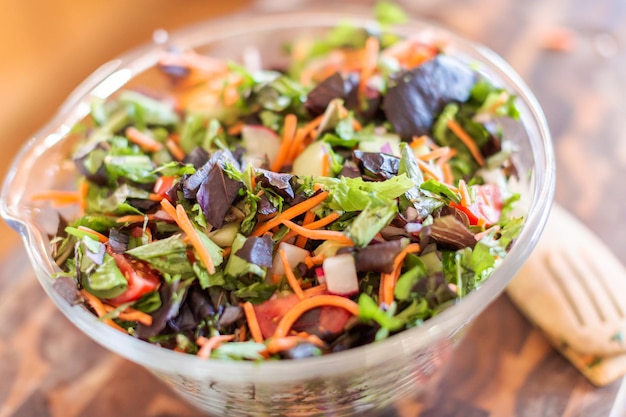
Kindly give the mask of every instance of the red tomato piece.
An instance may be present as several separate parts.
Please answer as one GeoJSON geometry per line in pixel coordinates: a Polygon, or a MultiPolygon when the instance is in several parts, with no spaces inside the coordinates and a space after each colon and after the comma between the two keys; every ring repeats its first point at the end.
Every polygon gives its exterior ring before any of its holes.
{"type": "Polygon", "coordinates": [[[262,333],[264,338],[267,338],[273,335],[280,320],[288,310],[298,303],[299,299],[295,294],[284,296],[274,298],[254,306],[254,310],[262,333]]]}
{"type": "Polygon", "coordinates": [[[135,259],[125,255],[116,253],[110,253],[113,257],[118,267],[128,282],[128,287],[126,291],[118,296],[107,300],[110,304],[117,305],[136,300],[148,293],[155,291],[158,287],[161,281],[160,277],[152,267],[147,263],[143,261],[135,259]]]}
{"type": "Polygon", "coordinates": [[[162,176],[164,177],[159,177],[155,183],[153,191],[156,195],[163,197],[167,197],[167,192],[171,189],[177,177],[171,176],[162,176]]]}
{"type": "Polygon", "coordinates": [[[476,191],[476,197],[474,202],[468,206],[464,206],[453,202],[451,205],[467,214],[469,220],[471,225],[476,225],[483,221],[488,227],[499,220],[503,204],[500,190],[497,185],[491,184],[477,185],[473,186],[476,191]]]}
{"type": "MultiPolygon", "coordinates": [[[[324,306],[309,311],[303,314],[293,325],[293,329],[297,331],[305,331],[309,333],[332,334],[342,331],[348,320],[352,315],[344,309],[338,307],[328,306],[324,306]]],[[[271,337],[275,332],[277,325],[285,314],[294,306],[299,302],[298,296],[292,294],[271,299],[254,306],[255,313],[264,338],[271,337]]]]}

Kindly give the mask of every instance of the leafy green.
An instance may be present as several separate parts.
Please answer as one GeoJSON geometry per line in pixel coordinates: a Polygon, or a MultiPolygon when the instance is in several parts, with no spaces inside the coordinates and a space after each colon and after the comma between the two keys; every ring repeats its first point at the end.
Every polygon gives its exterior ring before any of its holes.
{"type": "Polygon", "coordinates": [[[420,218],[426,217],[442,205],[441,201],[427,195],[421,190],[424,183],[424,177],[418,165],[416,158],[411,149],[406,143],[400,143],[401,158],[398,171],[398,175],[406,175],[412,183],[411,187],[405,191],[403,198],[400,201],[400,206],[404,211],[410,204],[417,210],[420,218]]]}
{"type": "Polygon", "coordinates": [[[362,248],[368,245],[375,236],[394,218],[397,213],[398,209],[396,204],[376,205],[372,203],[365,207],[346,229],[345,234],[352,239],[356,246],[362,248]]]}
{"type": "Polygon", "coordinates": [[[349,212],[354,211],[362,211],[374,201],[380,202],[381,205],[387,204],[403,194],[413,186],[412,181],[405,175],[398,175],[387,180],[375,182],[367,182],[360,178],[353,178],[341,177],[340,179],[330,178],[319,178],[315,180],[324,185],[330,192],[330,200],[329,207],[334,210],[340,210],[349,212]]]}
{"type": "Polygon", "coordinates": [[[134,257],[145,261],[161,272],[173,275],[178,275],[184,278],[192,276],[194,272],[187,256],[187,245],[180,234],[176,234],[169,237],[153,241],[153,242],[128,250],[127,253],[134,257]]]}
{"type": "MultiPolygon", "coordinates": [[[[104,262],[92,272],[83,274],[82,284],[85,289],[94,295],[100,298],[112,298],[121,294],[127,289],[128,283],[126,279],[117,266],[113,257],[105,253],[104,262]]],[[[87,258],[83,256],[83,262],[87,258]]]]}
{"type": "Polygon", "coordinates": [[[260,277],[265,277],[265,269],[260,267],[257,265],[250,263],[235,255],[238,250],[243,246],[247,238],[243,234],[238,234],[233,242],[231,250],[231,254],[228,259],[225,269],[225,273],[233,277],[238,277],[249,274],[253,274],[260,277]]]}

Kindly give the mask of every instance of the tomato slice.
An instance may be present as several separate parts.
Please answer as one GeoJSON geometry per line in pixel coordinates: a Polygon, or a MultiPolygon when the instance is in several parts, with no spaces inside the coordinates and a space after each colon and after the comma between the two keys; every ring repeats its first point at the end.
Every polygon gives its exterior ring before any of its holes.
{"type": "Polygon", "coordinates": [[[172,176],[163,176],[159,177],[155,183],[153,190],[154,194],[163,198],[167,198],[167,194],[174,184],[176,177],[172,176]]]}
{"type": "Polygon", "coordinates": [[[110,253],[113,257],[118,267],[128,282],[128,287],[125,292],[113,298],[107,300],[112,304],[117,305],[136,300],[148,293],[155,291],[158,287],[161,281],[160,277],[148,263],[143,261],[132,258],[126,255],[115,253],[110,253]]]}
{"type": "Polygon", "coordinates": [[[282,296],[271,299],[254,306],[254,309],[258,323],[264,338],[267,338],[273,335],[280,320],[292,307],[298,303],[299,299],[294,293],[293,295],[282,296]]]}
{"type": "MultiPolygon", "coordinates": [[[[352,315],[344,309],[338,307],[328,306],[324,306],[312,310],[302,315],[294,325],[293,329],[299,331],[306,331],[310,333],[328,334],[329,333],[334,334],[342,331],[347,322],[352,315]]],[[[299,300],[296,295],[292,295],[283,296],[268,300],[260,304],[253,306],[255,311],[258,323],[264,338],[271,337],[275,332],[277,326],[282,318],[299,300]]]]}

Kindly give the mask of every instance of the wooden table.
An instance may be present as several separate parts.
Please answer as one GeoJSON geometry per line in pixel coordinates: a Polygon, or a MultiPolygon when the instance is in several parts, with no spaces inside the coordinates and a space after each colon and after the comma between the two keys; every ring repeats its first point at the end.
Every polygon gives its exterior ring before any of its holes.
{"type": "MultiPolygon", "coordinates": [[[[621,0],[553,0],[531,1],[501,0],[424,0],[407,7],[417,15],[434,20],[487,45],[505,57],[533,89],[544,108],[554,137],[558,167],[556,199],[599,233],[620,258],[626,255],[626,234],[618,230],[626,211],[623,196],[626,192],[626,147],[624,123],[626,104],[626,4],[621,0]]],[[[100,348],[63,319],[38,286],[15,233],[2,224],[0,300],[0,417],[201,416],[143,369],[100,348]]],[[[111,2],[51,0],[43,10],[27,8],[29,2],[10,0],[0,23],[1,48],[7,48],[0,71],[2,85],[0,131],[12,133],[0,137],[5,151],[0,156],[0,172],[3,176],[11,157],[26,136],[36,130],[49,116],[62,99],[95,65],[147,39],[156,27],[171,28],[244,7],[251,2],[177,2],[178,8],[164,1],[111,2]],[[35,65],[38,51],[64,44],[69,50],[44,51],[48,66],[35,65]],[[15,44],[17,39],[27,39],[28,45],[15,44]],[[149,3],[153,12],[144,16],[149,3]],[[30,91],[18,88],[35,85],[30,91]]],[[[620,382],[596,389],[547,344],[542,335],[525,321],[504,294],[478,318],[431,399],[435,405],[429,408],[410,398],[387,413],[387,417],[442,416],[494,417],[579,416],[607,416],[615,400],[620,382]]],[[[281,2],[268,0],[250,7],[276,7],[281,2]]]]}

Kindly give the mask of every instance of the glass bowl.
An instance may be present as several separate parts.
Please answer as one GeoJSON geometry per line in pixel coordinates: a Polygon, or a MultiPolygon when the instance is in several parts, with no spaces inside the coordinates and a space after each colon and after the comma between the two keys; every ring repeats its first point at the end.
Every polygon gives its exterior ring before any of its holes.
{"type": "MultiPolygon", "coordinates": [[[[28,255],[41,286],[66,317],[87,335],[106,348],[148,369],[197,407],[216,416],[324,416],[371,415],[403,397],[418,394],[431,388],[440,375],[468,325],[501,293],[529,255],[539,238],[549,213],[554,187],[554,159],[549,132],[543,113],[534,96],[516,73],[495,53],[426,22],[413,20],[394,29],[398,34],[407,35],[429,31],[450,44],[448,52],[471,64],[492,81],[517,95],[522,123],[505,126],[505,136],[517,148],[516,161],[521,178],[522,208],[526,216],[525,225],[508,256],[485,283],[457,304],[418,327],[410,329],[380,342],[325,356],[295,361],[279,361],[258,363],[206,360],[155,346],[119,332],[99,321],[83,306],[70,306],[52,287],[52,275],[57,269],[50,255],[49,234],[56,231],[58,219],[57,210],[30,200],[30,196],[51,189],[74,188],[76,172],[67,158],[76,143],[70,128],[88,114],[92,97],[106,99],[121,88],[136,85],[158,86],[160,78],[154,77],[153,69],[166,45],[158,43],[147,45],[103,65],[82,83],[68,98],[55,117],[26,144],[14,161],[4,183],[0,210],[3,217],[22,237],[28,255]]],[[[166,44],[195,49],[202,53],[238,60],[250,48],[255,47],[260,51],[265,66],[281,66],[284,43],[300,34],[321,34],[348,17],[357,26],[371,25],[370,13],[349,13],[341,12],[291,12],[238,16],[205,22],[170,35],[166,44]]]]}

